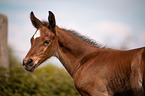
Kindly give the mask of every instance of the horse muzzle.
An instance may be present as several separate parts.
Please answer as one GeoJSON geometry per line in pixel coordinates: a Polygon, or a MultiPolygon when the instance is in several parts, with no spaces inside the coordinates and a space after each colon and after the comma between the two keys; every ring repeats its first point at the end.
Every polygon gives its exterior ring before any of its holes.
{"type": "Polygon", "coordinates": [[[33,59],[24,59],[23,62],[24,69],[30,72],[33,72],[36,67],[37,64],[35,64],[33,59]]]}

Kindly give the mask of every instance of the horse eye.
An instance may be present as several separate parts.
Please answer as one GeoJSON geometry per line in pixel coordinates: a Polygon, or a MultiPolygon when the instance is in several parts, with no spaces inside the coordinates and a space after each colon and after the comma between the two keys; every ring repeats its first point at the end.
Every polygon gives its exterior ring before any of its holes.
{"type": "Polygon", "coordinates": [[[45,44],[49,44],[50,42],[51,41],[47,40],[43,43],[45,44]]]}

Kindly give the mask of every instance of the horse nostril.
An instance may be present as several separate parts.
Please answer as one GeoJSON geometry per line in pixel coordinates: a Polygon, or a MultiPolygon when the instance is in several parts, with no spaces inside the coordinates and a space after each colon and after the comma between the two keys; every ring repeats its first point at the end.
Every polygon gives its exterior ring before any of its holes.
{"type": "Polygon", "coordinates": [[[31,64],[33,61],[33,59],[28,59],[27,62],[27,64],[31,64]]]}
{"type": "Polygon", "coordinates": [[[33,64],[33,59],[29,59],[27,60],[23,60],[23,66],[27,65],[32,66],[33,64]]]}

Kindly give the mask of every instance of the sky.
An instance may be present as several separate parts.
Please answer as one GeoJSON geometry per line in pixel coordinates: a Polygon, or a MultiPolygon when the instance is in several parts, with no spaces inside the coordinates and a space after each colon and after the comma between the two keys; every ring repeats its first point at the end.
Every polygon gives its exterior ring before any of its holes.
{"type": "MultiPolygon", "coordinates": [[[[46,20],[47,22],[48,15],[48,11],[52,11],[54,14],[56,19],[56,23],[60,28],[64,28],[74,30],[81,34],[93,39],[103,45],[105,45],[111,48],[118,49],[132,49],[145,46],[145,0],[0,0],[0,14],[3,14],[7,15],[8,19],[8,43],[13,49],[16,56],[22,61],[22,60],[30,49],[30,39],[36,30],[32,25],[30,19],[30,13],[32,10],[38,19],[42,20],[46,20]]],[[[47,61],[61,66],[59,62],[56,58],[52,57],[47,61]]]]}

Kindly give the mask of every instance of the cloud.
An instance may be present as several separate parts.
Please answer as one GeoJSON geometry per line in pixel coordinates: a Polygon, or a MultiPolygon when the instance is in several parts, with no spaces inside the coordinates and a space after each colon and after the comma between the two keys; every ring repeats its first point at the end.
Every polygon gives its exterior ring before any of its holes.
{"type": "Polygon", "coordinates": [[[91,37],[96,40],[103,43],[104,44],[111,47],[120,48],[122,43],[122,42],[127,41],[128,38],[128,44],[131,40],[132,42],[132,38],[134,38],[134,34],[132,28],[130,26],[120,22],[107,21],[107,20],[105,21],[101,21],[97,23],[91,25],[86,32],[86,34],[89,34],[89,37],[91,37]],[[88,31],[89,33],[87,33],[88,31]],[[130,41],[129,40],[130,38],[130,41]]]}
{"type": "Polygon", "coordinates": [[[129,26],[119,22],[106,21],[103,21],[99,22],[99,23],[94,26],[96,26],[96,30],[101,32],[113,35],[119,35],[117,34],[124,35],[126,32],[126,34],[130,34],[131,30],[131,28],[129,26]]]}

